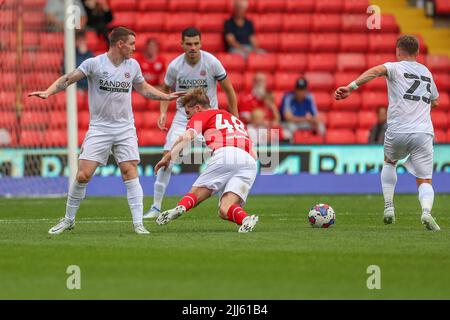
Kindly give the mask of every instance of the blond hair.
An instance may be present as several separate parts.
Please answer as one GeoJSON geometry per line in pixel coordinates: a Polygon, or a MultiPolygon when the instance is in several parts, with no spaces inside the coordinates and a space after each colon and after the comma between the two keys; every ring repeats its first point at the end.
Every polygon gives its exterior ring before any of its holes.
{"type": "Polygon", "coordinates": [[[192,88],[187,91],[187,93],[185,96],[181,98],[181,102],[183,106],[187,106],[188,107],[193,106],[198,104],[205,108],[209,109],[210,107],[210,101],[207,95],[206,96],[206,92],[207,91],[202,88],[192,88]]]}

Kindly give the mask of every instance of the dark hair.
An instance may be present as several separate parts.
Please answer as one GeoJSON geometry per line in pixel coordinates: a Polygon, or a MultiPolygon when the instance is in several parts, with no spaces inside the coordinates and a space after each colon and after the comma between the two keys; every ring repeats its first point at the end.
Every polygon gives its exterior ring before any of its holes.
{"type": "Polygon", "coordinates": [[[77,40],[81,38],[85,38],[86,36],[86,32],[83,30],[76,30],[75,35],[75,39],[77,40]]]}
{"type": "Polygon", "coordinates": [[[199,30],[193,27],[189,27],[185,29],[184,29],[181,34],[182,41],[183,41],[185,37],[192,37],[199,36],[201,40],[201,34],[199,30]]]}
{"type": "Polygon", "coordinates": [[[419,49],[419,43],[416,37],[409,35],[403,35],[398,38],[396,47],[411,55],[417,54],[419,49]]]}
{"type": "Polygon", "coordinates": [[[187,106],[189,107],[198,104],[208,109],[210,108],[210,101],[206,93],[206,90],[202,88],[191,88],[184,97],[181,98],[181,103],[183,106],[187,106]]]}
{"type": "Polygon", "coordinates": [[[109,39],[110,47],[114,46],[118,41],[123,40],[121,41],[126,41],[130,35],[136,36],[135,32],[125,27],[115,27],[111,32],[109,36],[109,39]]]}

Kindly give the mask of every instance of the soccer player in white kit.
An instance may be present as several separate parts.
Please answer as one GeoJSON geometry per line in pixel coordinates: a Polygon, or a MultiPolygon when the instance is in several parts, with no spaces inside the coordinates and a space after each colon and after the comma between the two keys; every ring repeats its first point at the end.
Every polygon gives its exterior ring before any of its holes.
{"type": "Polygon", "coordinates": [[[132,216],[134,231],[139,234],[149,234],[143,224],[143,192],[138,178],[137,167],[140,159],[136,132],[131,104],[131,92],[133,87],[143,96],[157,100],[173,100],[185,94],[177,92],[169,94],[161,92],[150,85],[143,78],[139,64],[131,57],[135,49],[135,32],[123,27],[117,27],[110,33],[110,48],[108,52],[86,60],[74,71],[59,78],[45,91],[32,92],[28,96],[36,96],[43,99],[62,91],[68,86],[87,76],[90,116],[89,128],[81,148],[76,177],[69,190],[65,217],[56,225],[49,230],[49,234],[59,234],[74,227],[76,214],[81,202],[85,195],[87,184],[98,166],[106,164],[111,150],[120,168],[123,179],[127,189],[127,197],[132,216]]]}
{"type": "Polygon", "coordinates": [[[385,224],[395,223],[395,216],[393,200],[395,187],[397,180],[396,167],[397,161],[409,156],[405,164],[408,171],[415,176],[418,188],[418,196],[422,209],[421,221],[429,230],[438,231],[440,228],[431,214],[434,198],[434,191],[432,185],[433,159],[433,142],[434,132],[430,114],[430,110],[438,106],[438,92],[431,72],[423,65],[416,61],[419,48],[418,40],[414,36],[404,35],[397,40],[396,50],[397,62],[388,62],[382,65],[376,66],[368,70],[347,86],[339,87],[335,93],[335,100],[345,99],[360,86],[380,76],[385,76],[387,80],[389,104],[386,131],[384,145],[385,162],[381,174],[381,180],[384,198],[384,220],[385,224]]]}
{"type": "Polygon", "coordinates": [[[214,194],[219,194],[219,218],[233,222],[240,226],[238,232],[244,233],[251,232],[257,223],[259,218],[255,215],[249,215],[243,208],[257,174],[256,152],[243,122],[235,116],[224,110],[215,110],[210,108],[209,99],[202,88],[193,88],[180,100],[184,106],[189,120],[183,134],[178,137],[170,152],[165,155],[155,167],[156,172],[170,165],[170,161],[176,161],[183,149],[189,146],[196,136],[203,134],[206,144],[213,152],[205,169],[194,183],[188,194],[183,197],[175,208],[162,212],[156,220],[157,224],[164,225],[187,212],[214,194]]]}
{"type": "MultiPolygon", "coordinates": [[[[211,54],[201,50],[201,34],[196,28],[187,28],[181,32],[181,43],[184,53],[173,60],[168,66],[163,85],[163,91],[168,93],[174,86],[176,91],[181,91],[199,87],[205,89],[210,100],[211,108],[218,109],[217,88],[217,81],[226,94],[228,102],[228,109],[233,115],[238,116],[237,103],[236,94],[224,68],[218,59],[211,54]]],[[[153,203],[150,209],[144,216],[144,218],[155,218],[159,215],[167,186],[170,180],[173,164],[158,172],[154,186],[154,196],[153,203]]],[[[179,100],[177,102],[177,111],[170,129],[167,134],[166,141],[164,148],[164,155],[167,154],[175,142],[178,136],[184,132],[187,122],[186,113],[179,100]]],[[[158,127],[162,130],[166,131],[166,115],[169,103],[164,101],[160,104],[160,116],[158,120],[158,127]]]]}

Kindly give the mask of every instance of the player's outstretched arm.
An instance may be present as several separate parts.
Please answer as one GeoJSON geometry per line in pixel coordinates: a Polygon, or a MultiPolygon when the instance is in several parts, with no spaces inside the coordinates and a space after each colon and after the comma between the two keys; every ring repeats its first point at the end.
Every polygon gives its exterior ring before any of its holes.
{"type": "Polygon", "coordinates": [[[155,167],[155,173],[156,175],[159,169],[168,167],[171,161],[175,161],[179,158],[182,151],[186,146],[191,144],[191,142],[195,137],[196,133],[192,130],[188,130],[182,135],[178,137],[170,152],[169,152],[159,161],[155,167]]]}
{"type": "Polygon", "coordinates": [[[347,98],[351,93],[351,92],[355,90],[360,86],[378,77],[387,75],[387,68],[383,65],[378,65],[366,71],[362,74],[354,81],[349,84],[349,85],[337,88],[335,92],[335,100],[339,100],[347,98]]]}
{"type": "Polygon", "coordinates": [[[228,111],[235,116],[238,117],[238,112],[237,99],[235,91],[229,78],[228,77],[223,80],[219,82],[221,87],[225,93],[227,97],[228,105],[228,111]]]}
{"type": "Polygon", "coordinates": [[[144,82],[132,84],[138,93],[147,98],[155,100],[162,100],[169,101],[177,99],[183,96],[187,93],[185,91],[181,91],[170,93],[168,94],[160,91],[146,82],[145,80],[144,82]]]}
{"type": "Polygon", "coordinates": [[[66,89],[70,85],[76,82],[85,77],[84,73],[78,69],[75,70],[58,78],[53,84],[44,91],[38,91],[32,92],[27,96],[36,96],[43,99],[47,99],[48,97],[66,89]]]}

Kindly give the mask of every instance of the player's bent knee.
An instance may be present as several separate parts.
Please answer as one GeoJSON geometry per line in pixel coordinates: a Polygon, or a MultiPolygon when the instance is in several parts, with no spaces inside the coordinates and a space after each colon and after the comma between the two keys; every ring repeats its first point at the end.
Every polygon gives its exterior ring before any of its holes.
{"type": "Polygon", "coordinates": [[[225,206],[221,206],[219,209],[218,214],[219,217],[225,220],[229,220],[228,219],[227,211],[229,210],[225,210],[225,206]]]}
{"type": "Polygon", "coordinates": [[[90,180],[91,176],[90,176],[86,173],[82,171],[80,172],[78,172],[76,179],[78,183],[88,183],[90,180]]]}

